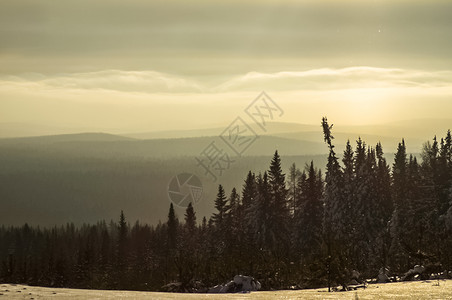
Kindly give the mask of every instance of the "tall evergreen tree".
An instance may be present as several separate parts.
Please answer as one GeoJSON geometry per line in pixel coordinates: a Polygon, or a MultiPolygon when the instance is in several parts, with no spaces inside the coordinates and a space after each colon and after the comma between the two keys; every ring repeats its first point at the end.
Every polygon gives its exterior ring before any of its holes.
{"type": "Polygon", "coordinates": [[[179,243],[179,221],[176,215],[172,202],[169,209],[168,218],[166,225],[166,244],[165,271],[164,275],[165,281],[167,284],[174,276],[174,263],[176,259],[177,255],[177,250],[179,243]]]}
{"type": "Polygon", "coordinates": [[[196,214],[193,207],[192,203],[190,202],[187,207],[184,217],[185,217],[185,226],[188,231],[188,234],[192,236],[196,229],[196,214]]]}
{"type": "Polygon", "coordinates": [[[238,228],[239,224],[238,223],[240,219],[241,208],[240,197],[238,193],[237,192],[236,188],[233,188],[230,195],[229,200],[229,208],[230,206],[229,216],[231,224],[234,228],[238,228]]]}
{"type": "Polygon", "coordinates": [[[241,208],[241,214],[242,214],[240,227],[241,227],[243,231],[243,238],[241,242],[241,249],[243,249],[243,260],[248,262],[243,265],[247,265],[247,270],[248,274],[252,274],[254,271],[253,253],[257,244],[255,240],[256,227],[256,223],[255,216],[256,212],[255,210],[257,203],[257,187],[256,178],[255,174],[249,171],[243,185],[242,191],[241,208]]]}
{"type": "Polygon", "coordinates": [[[319,285],[319,267],[321,255],[322,237],[323,231],[322,227],[323,223],[323,201],[322,197],[323,191],[322,180],[319,171],[315,169],[312,160],[311,163],[307,170],[308,175],[304,182],[298,206],[300,210],[297,216],[296,224],[297,240],[301,246],[298,250],[300,251],[302,264],[307,276],[311,277],[309,281],[316,281],[319,285]]]}
{"type": "Polygon", "coordinates": [[[169,250],[172,250],[176,249],[177,245],[178,231],[179,222],[177,216],[176,216],[173,204],[171,202],[168,215],[167,228],[167,246],[169,250]]]}
{"type": "MultiPolygon", "coordinates": [[[[445,141],[445,146],[444,155],[446,156],[446,160],[448,168],[449,190],[448,196],[449,202],[449,206],[446,215],[445,220],[446,218],[446,227],[450,229],[449,233],[450,232],[452,232],[452,137],[451,130],[449,129],[446,136],[445,141]]],[[[452,234],[449,235],[449,240],[451,240],[451,245],[452,243],[452,237],[451,239],[452,234]]],[[[451,264],[449,265],[452,265],[452,261],[451,264]]]]}
{"type": "Polygon", "coordinates": [[[333,125],[328,124],[327,118],[322,118],[322,126],[324,135],[324,139],[328,146],[329,150],[328,160],[326,170],[325,182],[324,211],[324,223],[323,228],[324,232],[325,254],[326,259],[325,264],[329,290],[333,280],[341,284],[346,285],[345,277],[348,277],[347,270],[350,263],[346,254],[343,243],[346,236],[340,235],[347,231],[340,226],[340,220],[347,217],[342,209],[344,201],[343,180],[343,173],[334,149],[332,130],[333,125]]]}
{"type": "Polygon", "coordinates": [[[250,219],[251,223],[250,225],[253,229],[254,235],[254,240],[258,249],[268,251],[271,243],[271,234],[269,226],[270,224],[272,209],[271,203],[270,188],[268,181],[267,171],[263,175],[259,174],[257,178],[257,194],[256,198],[253,202],[252,211],[253,211],[252,215],[250,219]]]}
{"type": "Polygon", "coordinates": [[[447,134],[445,139],[441,138],[440,146],[438,155],[437,160],[437,169],[435,181],[436,190],[438,201],[438,214],[441,216],[446,214],[450,204],[450,199],[449,195],[451,186],[450,167],[449,163],[451,155],[451,142],[450,129],[447,134]]]}
{"type": "Polygon", "coordinates": [[[304,205],[307,201],[307,195],[305,191],[308,189],[307,184],[307,177],[306,170],[303,170],[300,177],[298,178],[297,187],[296,203],[294,212],[293,221],[293,250],[295,254],[296,260],[300,259],[301,257],[300,255],[305,245],[304,241],[302,238],[302,233],[301,229],[302,225],[304,205]]]}
{"type": "Polygon", "coordinates": [[[356,195],[353,206],[353,211],[354,221],[356,228],[353,239],[353,244],[352,259],[354,262],[354,268],[362,272],[366,270],[370,253],[372,249],[375,236],[376,227],[374,218],[376,198],[376,169],[375,152],[370,148],[366,151],[365,143],[359,138],[357,141],[357,146],[355,152],[355,187],[356,195]]]}
{"type": "Polygon", "coordinates": [[[250,171],[249,171],[243,185],[242,192],[242,204],[244,212],[247,213],[253,202],[253,200],[256,195],[256,181],[255,174],[250,171]]]}
{"type": "Polygon", "coordinates": [[[375,149],[377,161],[376,172],[376,190],[377,194],[375,206],[375,217],[380,227],[377,233],[374,248],[374,268],[383,270],[385,271],[388,265],[388,254],[391,241],[391,238],[389,230],[389,223],[393,209],[391,190],[391,181],[390,168],[385,159],[381,143],[378,142],[375,149]]]}
{"type": "Polygon", "coordinates": [[[118,228],[119,227],[118,247],[119,256],[122,257],[125,255],[127,249],[126,248],[127,236],[128,232],[128,228],[125,217],[124,212],[121,210],[119,222],[118,228]]]}
{"type": "Polygon", "coordinates": [[[127,285],[127,280],[126,267],[128,263],[128,226],[126,222],[125,216],[123,211],[121,210],[119,222],[118,227],[118,231],[117,254],[117,269],[116,267],[117,288],[125,288],[127,285]]]}
{"type": "Polygon", "coordinates": [[[432,239],[434,234],[429,227],[433,218],[435,218],[433,213],[435,209],[434,204],[429,197],[425,197],[426,190],[422,186],[422,180],[418,163],[416,157],[410,155],[407,170],[407,183],[408,187],[407,192],[407,212],[403,241],[407,254],[419,260],[416,262],[422,265],[424,256],[429,252],[426,247],[428,242],[434,242],[432,239]]]}
{"type": "Polygon", "coordinates": [[[403,239],[404,234],[406,230],[406,223],[408,211],[408,206],[409,204],[407,200],[408,188],[407,180],[408,176],[407,171],[408,166],[405,142],[402,138],[402,142],[398,144],[397,152],[396,152],[393,165],[392,178],[392,191],[394,202],[394,209],[391,221],[391,231],[392,241],[390,251],[391,263],[392,271],[401,272],[409,267],[409,261],[406,257],[406,251],[403,239]]]}
{"type": "MultiPolygon", "coordinates": [[[[452,174],[450,161],[451,151],[451,137],[449,129],[445,138],[442,138],[439,145],[435,136],[432,145],[429,141],[424,146],[422,153],[422,159],[421,172],[424,185],[425,194],[427,195],[426,200],[430,200],[432,209],[429,234],[436,237],[432,238],[440,243],[432,251],[444,261],[448,261],[452,265],[452,256],[449,249],[452,244],[452,240],[447,230],[448,213],[452,204],[452,174]]],[[[426,243],[430,245],[431,241],[426,243]]]]}
{"type": "Polygon", "coordinates": [[[343,193],[344,197],[343,201],[337,204],[338,208],[337,209],[341,217],[337,218],[339,234],[342,240],[344,250],[347,256],[351,256],[351,250],[354,242],[354,238],[356,235],[357,225],[356,223],[357,219],[355,213],[356,201],[356,187],[355,180],[356,176],[355,171],[355,153],[348,139],[342,160],[344,166],[343,169],[343,193]]]}
{"type": "Polygon", "coordinates": [[[230,207],[229,208],[228,202],[223,186],[220,184],[218,188],[218,192],[215,201],[214,205],[216,210],[212,217],[213,222],[217,230],[224,231],[225,229],[225,224],[227,215],[230,207]]]}
{"type": "Polygon", "coordinates": [[[403,210],[403,207],[406,207],[406,196],[408,191],[407,180],[407,158],[405,142],[403,139],[402,142],[398,144],[397,152],[396,152],[394,160],[392,178],[392,187],[394,199],[395,209],[398,210],[403,210]]]}
{"type": "Polygon", "coordinates": [[[233,188],[230,195],[228,200],[229,202],[229,211],[227,215],[227,220],[228,224],[227,225],[229,229],[230,233],[229,235],[232,243],[234,243],[237,248],[241,242],[242,238],[243,230],[243,211],[242,206],[240,202],[240,197],[237,192],[236,188],[233,188]]]}
{"type": "Polygon", "coordinates": [[[175,258],[175,262],[178,272],[178,278],[184,288],[189,288],[190,282],[193,280],[197,273],[198,269],[199,254],[198,247],[199,242],[198,229],[196,225],[196,215],[192,203],[190,202],[186,209],[184,216],[185,222],[183,229],[180,235],[180,239],[178,243],[177,252],[175,258]]]}
{"type": "Polygon", "coordinates": [[[289,206],[290,204],[290,213],[294,216],[297,199],[296,198],[298,193],[297,188],[298,190],[298,182],[301,175],[301,172],[297,167],[295,163],[294,163],[290,166],[289,171],[289,179],[287,183],[288,183],[288,193],[287,191],[289,206]]]}
{"type": "MultiPolygon", "coordinates": [[[[263,283],[264,285],[269,284],[267,280],[270,278],[279,279],[275,278],[275,273],[280,272],[282,254],[279,247],[275,245],[275,234],[273,220],[275,219],[274,210],[274,203],[272,197],[272,192],[267,173],[267,171],[257,177],[257,195],[253,203],[252,211],[253,211],[251,222],[252,222],[254,246],[259,255],[257,256],[258,260],[259,272],[263,274],[265,279],[263,283]]],[[[254,265],[251,265],[252,271],[254,271],[254,265]]],[[[254,255],[254,259],[256,259],[256,255],[254,255]]]]}
{"type": "Polygon", "coordinates": [[[281,160],[277,150],[275,151],[268,173],[271,202],[271,219],[269,224],[269,228],[271,237],[270,246],[274,251],[287,251],[289,246],[288,243],[290,241],[289,226],[290,215],[289,212],[289,207],[287,201],[287,190],[285,184],[285,174],[282,173],[281,160]]]}
{"type": "Polygon", "coordinates": [[[332,234],[332,230],[334,229],[334,235],[339,234],[344,231],[343,229],[338,227],[338,225],[343,217],[347,217],[344,213],[342,209],[344,201],[343,188],[343,173],[334,149],[334,146],[332,142],[334,138],[331,131],[333,125],[329,125],[326,118],[322,118],[322,123],[324,139],[329,148],[328,162],[327,162],[325,182],[325,224],[324,228],[328,232],[328,236],[332,234]]]}
{"type": "Polygon", "coordinates": [[[216,211],[211,217],[213,227],[211,231],[211,238],[213,243],[214,251],[214,258],[216,261],[216,274],[221,280],[225,280],[229,274],[228,273],[230,267],[228,263],[224,258],[226,253],[228,249],[228,243],[227,238],[229,234],[228,221],[228,216],[230,209],[223,185],[219,184],[217,196],[214,204],[216,211]]]}
{"type": "Polygon", "coordinates": [[[247,261],[244,261],[242,256],[243,252],[242,246],[244,242],[243,229],[243,213],[242,206],[240,202],[240,197],[235,188],[233,188],[230,195],[228,200],[229,204],[229,211],[227,215],[227,224],[228,232],[226,237],[227,249],[230,263],[228,264],[230,268],[232,273],[238,274],[243,272],[243,265],[247,263],[247,261]]]}
{"type": "Polygon", "coordinates": [[[386,224],[390,219],[393,209],[393,202],[391,192],[391,181],[390,168],[385,159],[382,146],[380,142],[376,144],[377,168],[377,179],[378,193],[379,197],[378,204],[380,206],[382,213],[382,223],[386,224]]]}

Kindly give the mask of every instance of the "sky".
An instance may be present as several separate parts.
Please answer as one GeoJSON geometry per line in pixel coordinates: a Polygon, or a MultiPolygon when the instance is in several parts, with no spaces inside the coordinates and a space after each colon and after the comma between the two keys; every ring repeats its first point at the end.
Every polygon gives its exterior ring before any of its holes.
{"type": "Polygon", "coordinates": [[[377,0],[275,1],[259,1],[217,0],[213,1],[75,0],[1,0],[0,8],[0,133],[19,127],[22,135],[84,131],[101,131],[121,133],[213,127],[231,122],[264,90],[285,112],[279,121],[315,124],[325,115],[336,124],[375,124],[411,119],[434,118],[452,118],[452,1],[381,1],[377,0]]]}

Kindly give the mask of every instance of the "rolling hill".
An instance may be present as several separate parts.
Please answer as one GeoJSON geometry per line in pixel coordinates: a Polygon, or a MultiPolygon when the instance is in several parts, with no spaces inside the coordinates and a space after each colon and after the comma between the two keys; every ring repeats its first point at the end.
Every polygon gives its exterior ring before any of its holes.
{"type": "MultiPolygon", "coordinates": [[[[136,137],[101,133],[86,133],[0,139],[0,218],[3,225],[19,225],[27,222],[31,224],[50,225],[72,222],[79,224],[86,222],[95,222],[101,219],[116,219],[120,210],[124,210],[129,220],[139,220],[153,224],[166,219],[169,203],[167,188],[172,177],[183,172],[195,173],[203,183],[204,195],[201,201],[195,205],[199,222],[203,216],[210,216],[213,210],[213,203],[219,183],[223,184],[228,194],[233,187],[240,190],[248,170],[261,172],[267,169],[272,155],[277,148],[282,157],[283,170],[287,173],[290,165],[295,162],[300,168],[312,160],[319,169],[325,168],[327,151],[320,129],[311,125],[275,123],[251,145],[242,157],[236,157],[228,170],[214,183],[197,164],[195,158],[213,141],[224,150],[232,153],[218,136],[179,137],[196,133],[191,131],[185,131],[161,134],[168,137],[172,134],[178,138],[157,138],[158,134],[154,134],[152,139],[140,139],[136,137]]],[[[368,128],[364,135],[355,127],[338,127],[334,134],[337,153],[340,155],[347,139],[354,140],[360,135],[368,144],[373,145],[378,141],[382,141],[388,162],[392,164],[394,151],[400,139],[397,135],[403,128],[404,123],[386,127],[368,128]],[[378,134],[392,127],[391,136],[378,134]]],[[[419,153],[424,139],[411,137],[406,139],[409,153],[419,153]]],[[[419,134],[436,133],[435,128],[445,124],[444,120],[428,125],[418,125],[419,134]]],[[[183,216],[184,208],[177,208],[179,216],[183,216]]],[[[217,129],[203,132],[208,135],[217,129]]],[[[444,127],[438,134],[445,132],[444,127]]]]}

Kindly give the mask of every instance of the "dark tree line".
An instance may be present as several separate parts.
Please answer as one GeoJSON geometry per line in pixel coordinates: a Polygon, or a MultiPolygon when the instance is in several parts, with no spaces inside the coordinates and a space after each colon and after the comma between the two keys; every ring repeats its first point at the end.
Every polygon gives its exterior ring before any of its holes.
{"type": "Polygon", "coordinates": [[[380,269],[388,269],[392,275],[401,275],[416,264],[429,265],[441,270],[452,270],[452,145],[450,129],[445,138],[426,143],[419,163],[416,157],[407,155],[404,140],[399,145],[391,167],[384,157],[381,143],[372,148],[359,138],[353,147],[349,141],[341,158],[336,154],[331,127],[324,118],[322,124],[325,139],[329,152],[325,177],[311,162],[302,170],[292,165],[287,181],[281,167],[280,155],[276,151],[267,172],[256,174],[249,171],[240,192],[235,188],[228,194],[220,184],[215,203],[215,213],[208,219],[197,220],[196,213],[191,203],[180,220],[171,204],[166,222],[153,226],[137,223],[130,225],[122,212],[118,222],[105,222],[77,227],[71,224],[49,229],[28,226],[0,228],[0,281],[35,285],[106,289],[158,290],[172,282],[178,282],[179,291],[191,291],[230,280],[235,274],[248,274],[262,282],[264,288],[315,287],[337,284],[347,284],[353,273],[359,272],[362,278],[376,278],[380,269]]]}

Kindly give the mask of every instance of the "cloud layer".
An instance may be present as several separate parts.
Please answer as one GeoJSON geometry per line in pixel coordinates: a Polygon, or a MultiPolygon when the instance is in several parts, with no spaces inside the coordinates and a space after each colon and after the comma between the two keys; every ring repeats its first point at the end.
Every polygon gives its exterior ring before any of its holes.
{"type": "Polygon", "coordinates": [[[297,70],[364,65],[420,69],[451,68],[452,39],[450,33],[452,22],[452,2],[447,0],[377,1],[344,0],[338,1],[289,0],[241,1],[220,0],[214,1],[195,0],[191,1],[168,0],[164,1],[74,0],[57,1],[49,0],[3,0],[0,12],[0,63],[3,73],[16,74],[23,72],[51,73],[60,72],[82,72],[111,69],[128,70],[158,70],[170,74],[207,76],[242,74],[252,71],[272,73],[282,70],[297,70]]]}
{"type": "Polygon", "coordinates": [[[0,76],[0,88],[7,89],[27,89],[32,87],[37,90],[42,89],[49,90],[54,89],[65,90],[102,90],[132,93],[218,93],[249,91],[258,92],[262,90],[281,91],[314,90],[333,90],[383,88],[443,88],[452,86],[452,71],[431,71],[379,68],[359,66],[339,69],[326,68],[303,71],[289,71],[269,73],[252,72],[230,78],[219,84],[208,84],[200,80],[152,71],[129,71],[113,70],[68,74],[59,74],[48,76],[41,74],[25,74],[18,76],[0,76]]]}
{"type": "Polygon", "coordinates": [[[233,90],[258,90],[264,87],[273,90],[309,90],[313,89],[317,90],[369,88],[420,87],[440,87],[451,86],[452,75],[452,71],[425,71],[368,67],[361,66],[336,69],[324,68],[298,72],[289,72],[263,73],[253,72],[233,78],[215,89],[222,91],[233,90]]]}

